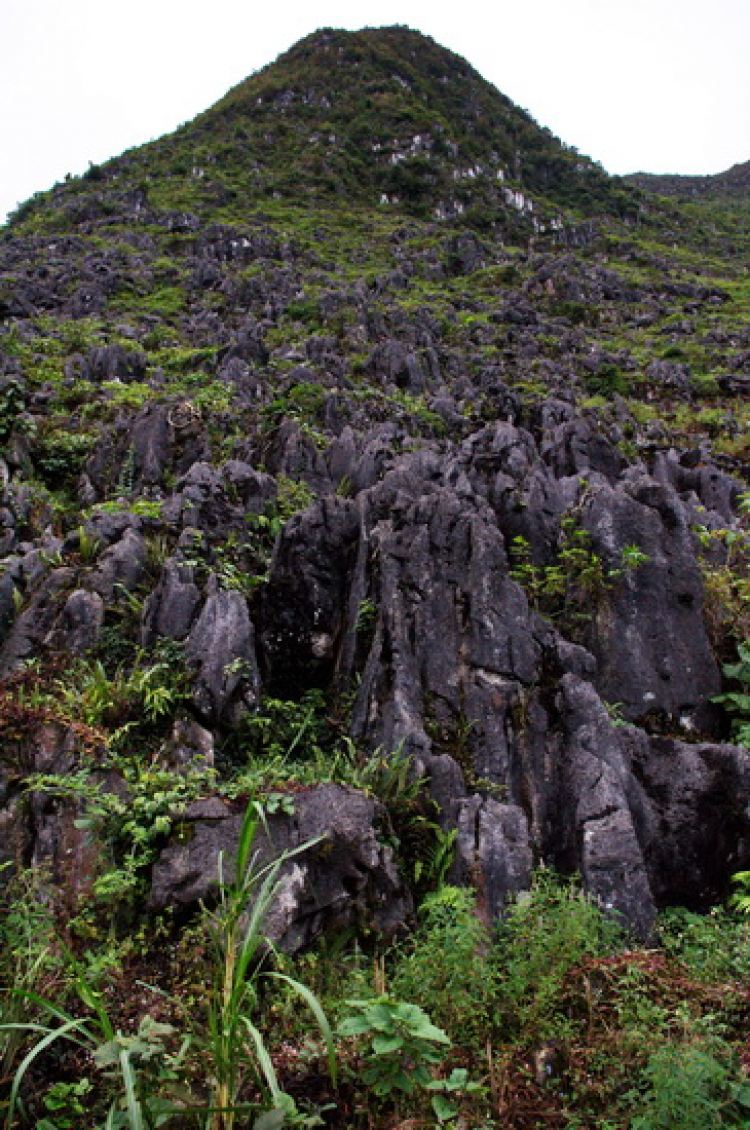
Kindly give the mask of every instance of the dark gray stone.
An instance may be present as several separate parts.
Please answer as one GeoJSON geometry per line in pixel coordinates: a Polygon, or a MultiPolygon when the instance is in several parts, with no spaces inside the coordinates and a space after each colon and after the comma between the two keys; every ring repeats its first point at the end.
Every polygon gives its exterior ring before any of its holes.
{"type": "Polygon", "coordinates": [[[99,593],[78,589],[71,594],[65,605],[62,616],[62,629],[68,649],[78,655],[83,655],[96,645],[104,620],[104,603],[99,593]]]}
{"type": "Polygon", "coordinates": [[[200,592],[193,578],[194,569],[177,558],[166,560],[158,584],[149,597],[144,608],[141,637],[144,648],[152,645],[159,636],[177,640],[184,640],[189,633],[200,603],[200,592]]]}
{"type": "Polygon", "coordinates": [[[649,881],[641,843],[651,832],[647,801],[642,789],[633,777],[618,734],[591,685],[572,675],[564,675],[560,685],[560,704],[563,732],[559,770],[559,786],[563,791],[562,804],[557,803],[562,824],[560,828],[579,864],[585,887],[607,910],[615,913],[642,937],[648,937],[655,921],[655,904],[649,881]]]}
{"type": "Polygon", "coordinates": [[[120,539],[104,551],[98,559],[96,567],[88,579],[89,586],[107,601],[117,597],[119,588],[131,592],[136,589],[143,576],[147,555],[147,549],[145,541],[139,530],[129,526],[120,539]]]}
{"type": "Polygon", "coordinates": [[[7,677],[24,661],[40,653],[46,640],[65,601],[65,594],[75,582],[76,574],[72,568],[57,568],[37,588],[13,623],[0,651],[0,678],[7,677]]]}
{"type": "Polygon", "coordinates": [[[162,483],[165,471],[170,462],[172,447],[173,430],[169,421],[170,409],[163,405],[149,405],[140,412],[133,423],[131,433],[131,441],[133,456],[133,473],[136,482],[142,486],[154,486],[162,483]]]}
{"type": "Polygon", "coordinates": [[[653,832],[645,843],[644,852],[652,888],[659,905],[685,905],[697,910],[705,910],[728,897],[729,875],[750,868],[750,755],[747,749],[726,744],[692,743],[647,735],[632,726],[621,730],[623,744],[632,766],[632,772],[644,789],[653,817],[653,832]]]}
{"type": "Polygon", "coordinates": [[[255,634],[244,597],[237,591],[228,591],[220,588],[213,577],[209,584],[208,595],[202,610],[187,640],[185,654],[193,675],[193,702],[203,718],[212,725],[235,722],[243,712],[256,707],[259,697],[260,683],[255,650],[255,634]]]}
{"type": "Polygon", "coordinates": [[[456,853],[452,876],[462,882],[471,884],[477,889],[479,909],[488,926],[503,916],[511,897],[530,887],[533,861],[526,815],[520,807],[502,803],[494,799],[475,795],[459,802],[455,816],[457,830],[456,853]]]}
{"type": "MultiPolygon", "coordinates": [[[[373,929],[388,938],[404,927],[412,912],[411,899],[399,876],[391,849],[380,841],[378,830],[386,819],[380,804],[371,798],[338,785],[328,784],[293,794],[294,814],[272,813],[259,825],[255,842],[255,862],[258,869],[287,853],[291,853],[280,869],[275,897],[263,925],[265,936],[285,952],[294,953],[312,944],[316,939],[354,927],[373,929]]],[[[166,847],[154,867],[150,903],[153,909],[194,907],[199,901],[208,900],[216,890],[220,852],[226,881],[233,880],[237,848],[243,816],[216,799],[190,806],[185,816],[192,833],[166,847]]]]}
{"type": "Polygon", "coordinates": [[[630,479],[623,489],[599,484],[582,512],[583,525],[592,535],[593,547],[610,569],[621,569],[625,547],[634,545],[647,556],[645,562],[633,570],[624,572],[595,603],[587,643],[598,662],[597,688],[607,701],[621,704],[624,716],[632,720],[660,714],[674,721],[700,724],[710,698],[720,690],[719,671],[708,641],[703,618],[703,588],[692,537],[676,492],[643,475],[630,479]]]}

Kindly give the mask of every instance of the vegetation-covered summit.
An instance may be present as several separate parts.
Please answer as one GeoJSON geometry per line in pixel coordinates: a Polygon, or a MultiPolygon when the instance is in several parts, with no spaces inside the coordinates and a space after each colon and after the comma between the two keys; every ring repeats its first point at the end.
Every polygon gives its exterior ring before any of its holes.
{"type": "Polygon", "coordinates": [[[561,208],[582,214],[636,215],[638,194],[606,176],[597,165],[563,144],[505,97],[458,56],[408,28],[396,27],[358,32],[324,30],[307,37],[279,59],[233,89],[211,109],[166,138],[110,162],[90,174],[106,181],[109,195],[142,186],[155,203],[225,215],[253,200],[279,199],[298,204],[333,201],[372,208],[383,203],[401,205],[410,215],[458,218],[471,225],[501,231],[510,225],[530,230],[554,224],[561,208]]]}

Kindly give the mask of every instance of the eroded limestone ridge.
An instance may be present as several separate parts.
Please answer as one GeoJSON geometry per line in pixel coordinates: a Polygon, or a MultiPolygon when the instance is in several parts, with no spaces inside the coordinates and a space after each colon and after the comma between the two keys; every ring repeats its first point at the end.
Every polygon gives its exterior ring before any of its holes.
{"type": "Polygon", "coordinates": [[[746,193],[682,207],[626,187],[539,127],[456,56],[406,28],[316,33],[181,130],[28,201],[0,237],[0,860],[50,866],[64,902],[149,885],[149,908],[189,910],[215,882],[217,852],[232,853],[248,796],[266,808],[267,851],[325,838],[290,864],[273,924],[273,939],[294,950],[327,931],[365,924],[391,934],[410,918],[414,892],[434,868],[475,887],[483,914],[494,918],[540,863],[582,875],[586,888],[645,937],[660,905],[706,906],[725,894],[730,873],[750,866],[748,753],[718,696],[737,688],[737,649],[750,634],[748,498],[750,307],[746,193]]]}

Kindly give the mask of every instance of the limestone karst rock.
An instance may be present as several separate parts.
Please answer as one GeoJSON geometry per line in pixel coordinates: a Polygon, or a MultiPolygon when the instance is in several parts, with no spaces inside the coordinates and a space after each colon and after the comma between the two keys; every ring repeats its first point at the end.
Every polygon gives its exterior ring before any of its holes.
{"type": "MultiPolygon", "coordinates": [[[[674,901],[701,908],[726,895],[729,874],[750,865],[748,756],[715,698],[728,684],[721,673],[750,629],[746,583],[750,342],[744,293],[749,247],[721,193],[742,208],[742,178],[724,180],[708,220],[635,190],[560,143],[450,52],[407,28],[317,32],[177,132],[32,199],[0,235],[0,659],[2,702],[20,704],[17,678],[35,671],[43,706],[26,704],[19,734],[1,719],[0,859],[77,858],[87,883],[99,865],[94,847],[76,833],[77,810],[22,793],[56,727],[60,755],[49,772],[87,771],[117,790],[142,762],[165,769],[190,798],[191,844],[153,839],[152,906],[191,905],[211,888],[219,848],[231,852],[240,812],[227,795],[250,764],[264,796],[297,759],[348,779],[290,791],[298,816],[272,821],[281,847],[326,834],[332,856],[306,861],[274,936],[296,949],[326,929],[367,922],[390,932],[409,919],[412,899],[377,831],[389,818],[365,791],[378,758],[405,758],[434,842],[455,835],[451,878],[475,885],[484,914],[495,917],[541,863],[581,875],[588,892],[646,937],[658,908],[674,901]],[[92,719],[102,732],[94,765],[75,737],[92,719]],[[91,699],[97,678],[119,704],[111,716],[91,699]],[[104,750],[117,729],[118,762],[104,750]]],[[[174,829],[179,812],[158,813],[174,829]]]]}

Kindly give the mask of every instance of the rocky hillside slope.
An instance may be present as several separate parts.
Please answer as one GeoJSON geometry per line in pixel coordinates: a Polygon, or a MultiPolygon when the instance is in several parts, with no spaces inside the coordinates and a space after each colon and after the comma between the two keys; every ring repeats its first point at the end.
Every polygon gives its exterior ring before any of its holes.
{"type": "Polygon", "coordinates": [[[735,199],[746,202],[750,187],[750,161],[735,165],[721,174],[701,176],[679,175],[634,174],[625,178],[628,183],[655,193],[686,199],[693,197],[735,199]]]}
{"type": "Polygon", "coordinates": [[[443,873],[475,886],[487,915],[496,915],[540,863],[581,874],[588,890],[645,936],[660,905],[705,906],[725,894],[730,873],[750,866],[750,760],[733,724],[747,700],[715,698],[747,689],[750,618],[748,503],[750,451],[750,256],[737,205],[682,208],[615,180],[540,128],[457,57],[407,28],[317,32],[175,133],[29,200],[0,235],[0,859],[50,867],[69,915],[88,905],[188,909],[212,887],[217,849],[234,843],[248,795],[262,801],[279,844],[326,834],[330,850],[311,849],[296,866],[273,934],[291,950],[344,923],[395,930],[409,919],[414,891],[443,873]]]}

